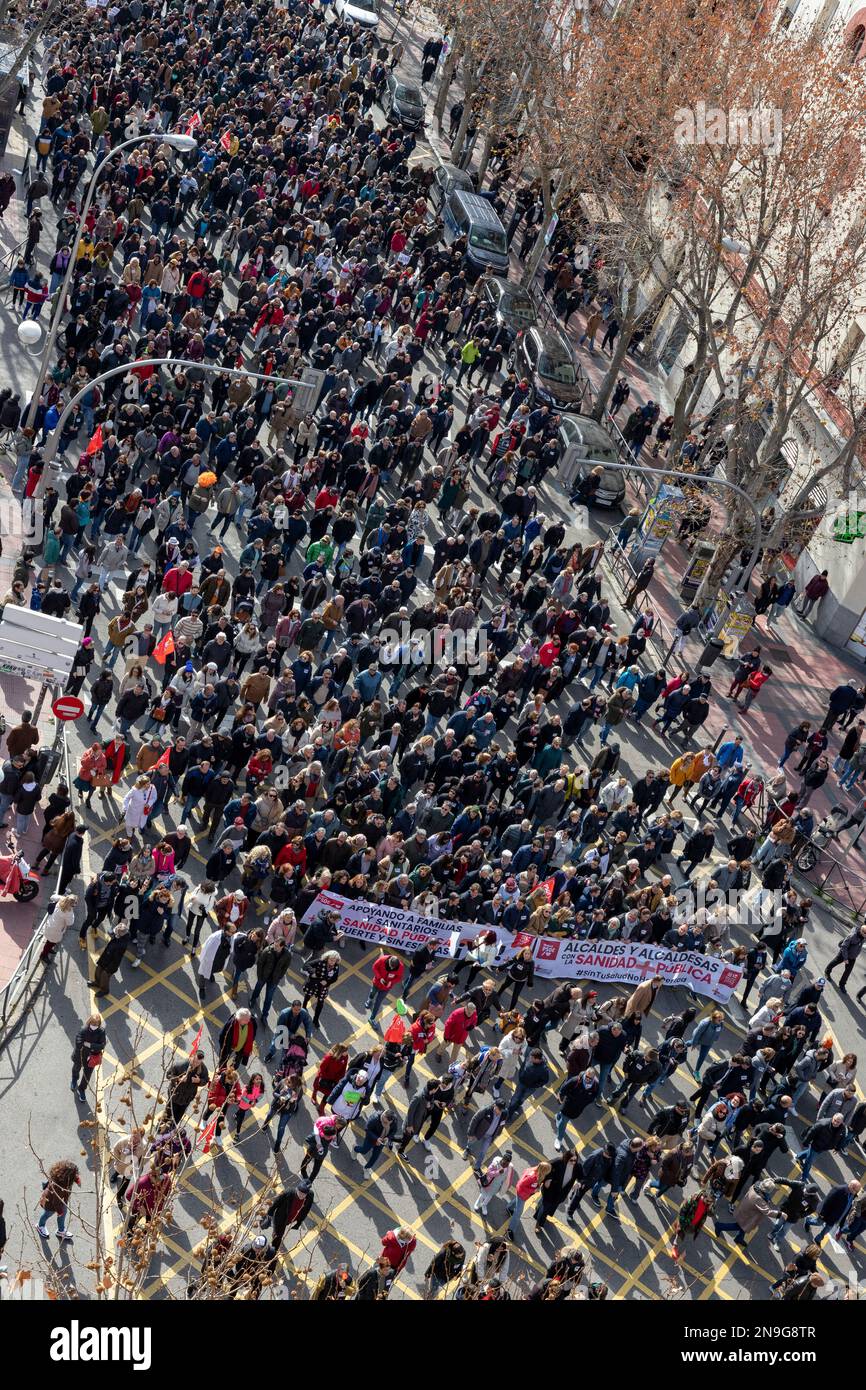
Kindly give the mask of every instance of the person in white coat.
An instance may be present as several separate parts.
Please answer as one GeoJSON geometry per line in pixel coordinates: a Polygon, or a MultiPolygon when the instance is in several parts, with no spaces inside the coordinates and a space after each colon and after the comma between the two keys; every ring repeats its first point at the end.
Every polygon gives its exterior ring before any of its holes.
{"type": "Polygon", "coordinates": [[[609,812],[613,813],[624,808],[632,800],[632,789],[625,776],[619,776],[611,779],[601,790],[600,799],[609,812]]]}
{"type": "Polygon", "coordinates": [[[502,1091],[504,1082],[512,1083],[519,1068],[522,1057],[526,1047],[526,1038],[522,1028],[515,1028],[503,1037],[497,1046],[502,1058],[501,1068],[493,1086],[493,1092],[494,1098],[498,1098],[502,1091]]]}
{"type": "Polygon", "coordinates": [[[54,897],[50,900],[51,910],[43,927],[44,943],[39,960],[47,964],[60,942],[65,932],[74,923],[77,900],[74,895],[65,895],[61,897],[54,897]]]}
{"type": "Polygon", "coordinates": [[[749,1030],[751,1031],[762,1028],[765,1024],[773,1022],[783,1010],[783,1001],[777,997],[771,997],[762,1006],[749,1020],[749,1030]]]}
{"type": "Polygon", "coordinates": [[[150,810],[155,802],[157,794],[156,789],[148,777],[142,776],[137,779],[134,785],[124,798],[123,809],[126,834],[131,837],[144,830],[150,810]]]}
{"type": "Polygon", "coordinates": [[[206,998],[207,986],[219,971],[223,970],[230,959],[232,938],[237,929],[234,923],[227,923],[224,928],[218,928],[208,936],[201,950],[198,962],[199,988],[199,997],[203,1002],[206,998]]]}
{"type": "Polygon", "coordinates": [[[475,1212],[486,1216],[489,1204],[495,1196],[501,1195],[504,1199],[515,1185],[516,1177],[512,1162],[512,1152],[508,1150],[495,1156],[485,1168],[474,1170],[474,1175],[480,1191],[471,1209],[475,1212]]]}
{"type": "Polygon", "coordinates": [[[157,636],[161,636],[172,623],[177,614],[179,602],[178,595],[161,592],[154,598],[152,609],[153,623],[157,636]]]}

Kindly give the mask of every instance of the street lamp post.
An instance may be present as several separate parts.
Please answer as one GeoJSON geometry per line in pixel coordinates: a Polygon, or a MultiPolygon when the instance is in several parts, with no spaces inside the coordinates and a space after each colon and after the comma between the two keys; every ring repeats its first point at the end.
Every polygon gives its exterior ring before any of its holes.
{"type": "Polygon", "coordinates": [[[270,382],[275,385],[308,386],[303,380],[258,372],[241,368],[227,368],[213,364],[172,357],[134,359],[128,363],[112,367],[86,383],[67,403],[61,412],[54,430],[47,443],[44,455],[45,465],[49,466],[54,460],[65,423],[82,399],[94,388],[119,375],[126,375],[142,366],[155,367],[164,365],[190,368],[217,375],[226,375],[239,378],[244,377],[270,382]]]}
{"type": "Polygon", "coordinates": [[[87,216],[91,206],[101,173],[110,160],[123,150],[150,141],[157,141],[178,150],[188,152],[196,148],[197,144],[193,137],[181,134],[154,133],[137,136],[119,144],[109,151],[94,169],[79,218],[67,268],[58,295],[50,322],[36,383],[23,425],[32,427],[54,347],[64,315],[67,295],[77,260],[77,255],[87,216]]]}

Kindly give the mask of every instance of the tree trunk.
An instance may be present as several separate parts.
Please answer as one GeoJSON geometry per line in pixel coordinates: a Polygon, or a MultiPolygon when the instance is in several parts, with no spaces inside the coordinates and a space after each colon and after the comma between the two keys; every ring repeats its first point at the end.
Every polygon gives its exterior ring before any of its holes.
{"type": "Polygon", "coordinates": [[[444,114],[447,105],[449,92],[459,57],[459,50],[456,43],[447,56],[443,65],[438,92],[436,97],[433,114],[438,133],[442,134],[444,114]]]}
{"type": "Polygon", "coordinates": [[[0,81],[0,89],[4,94],[11,83],[18,84],[17,71],[27,60],[44,32],[61,6],[61,0],[54,0],[29,33],[17,54],[12,60],[9,67],[9,71],[0,81]]]}
{"type": "Polygon", "coordinates": [[[635,311],[638,289],[637,282],[633,281],[629,288],[626,309],[620,332],[616,340],[607,372],[599,387],[591,414],[593,419],[602,422],[605,408],[618,378],[639,317],[635,311]]]}
{"type": "Polygon", "coordinates": [[[734,537],[723,536],[718,541],[713,559],[701,583],[694,600],[694,605],[699,611],[708,605],[720,588],[725,574],[732,560],[742,546],[742,542],[734,537]]]}
{"type": "Polygon", "coordinates": [[[552,196],[546,191],[549,187],[549,180],[545,178],[542,184],[545,206],[550,208],[550,214],[539,225],[539,230],[521,277],[521,284],[526,287],[532,284],[546,248],[545,235],[552,215],[556,210],[567,192],[571,182],[571,172],[563,170],[552,196]]]}
{"type": "Polygon", "coordinates": [[[490,158],[492,145],[492,137],[488,132],[484,138],[483,146],[481,156],[477,177],[477,185],[480,189],[486,174],[490,158]]]}
{"type": "Polygon", "coordinates": [[[475,75],[474,64],[467,57],[463,78],[464,83],[463,96],[463,114],[460,118],[460,124],[457,128],[457,132],[450,148],[450,155],[453,164],[459,164],[468,129],[468,124],[473,116],[473,93],[475,89],[475,75]]]}

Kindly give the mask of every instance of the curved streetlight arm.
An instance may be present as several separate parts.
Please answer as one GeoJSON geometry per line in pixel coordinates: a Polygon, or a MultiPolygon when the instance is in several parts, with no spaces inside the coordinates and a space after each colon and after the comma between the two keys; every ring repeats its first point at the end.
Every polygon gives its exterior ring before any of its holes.
{"type": "MultiPolygon", "coordinates": [[[[755,526],[755,537],[750,557],[745,570],[746,576],[750,576],[757,562],[762,543],[761,513],[754,501],[743,488],[724,479],[705,478],[704,480],[709,486],[724,487],[735,493],[745,502],[751,511],[755,526]]],[[[656,468],[637,463],[629,465],[618,462],[614,463],[604,462],[602,467],[627,474],[634,472],[653,475],[661,478],[670,477],[681,478],[694,485],[697,475],[686,470],[671,468],[656,468]]],[[[592,466],[594,460],[585,461],[592,466]]]]}
{"type": "Polygon", "coordinates": [[[47,374],[52,353],[64,315],[67,296],[77,260],[77,256],[86,221],[103,169],[121,151],[149,141],[158,141],[176,148],[183,148],[178,142],[174,142],[171,133],[155,132],[136,136],[113,147],[96,166],[92,174],[79,218],[67,268],[58,294],[41,358],[39,371],[29,407],[24,422],[25,426],[32,427],[47,374]]]}
{"type": "Polygon", "coordinates": [[[187,359],[171,357],[137,359],[108,369],[91,380],[76,393],[64,407],[46,447],[44,457],[46,465],[50,465],[54,460],[65,423],[83,398],[94,388],[119,375],[127,375],[142,366],[157,367],[165,365],[199,370],[215,375],[224,375],[257,379],[279,385],[304,386],[308,384],[299,379],[290,378],[243,369],[221,367],[215,364],[197,362],[187,359]]]}
{"type": "MultiPolygon", "coordinates": [[[[274,384],[298,386],[308,384],[299,379],[289,378],[238,368],[228,368],[181,358],[166,357],[137,359],[109,369],[92,379],[74,395],[64,407],[45,450],[45,462],[47,466],[53,462],[66,421],[90,390],[119,375],[127,375],[140,366],[158,367],[164,365],[189,368],[215,374],[269,381],[274,384]]],[[[743,488],[724,479],[705,479],[708,486],[725,487],[739,496],[751,510],[755,526],[755,537],[746,571],[749,576],[756,565],[761,545],[761,514],[755,502],[743,488]]],[[[694,484],[696,475],[686,470],[673,468],[658,468],[636,463],[606,462],[602,465],[608,469],[626,474],[637,472],[662,478],[675,477],[694,484]]]]}

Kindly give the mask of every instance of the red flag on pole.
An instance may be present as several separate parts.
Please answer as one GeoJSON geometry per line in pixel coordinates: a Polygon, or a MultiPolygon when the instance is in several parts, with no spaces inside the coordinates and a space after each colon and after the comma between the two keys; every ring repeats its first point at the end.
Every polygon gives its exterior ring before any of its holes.
{"type": "MultiPolygon", "coordinates": [[[[203,1024],[202,1024],[194,1041],[189,1055],[191,1060],[195,1059],[203,1033],[203,1024]]],[[[168,755],[168,751],[163,756],[167,759],[168,755]]],[[[162,762],[162,758],[158,761],[162,762]]]]}
{"type": "Polygon", "coordinates": [[[202,125],[202,118],[199,111],[197,109],[190,119],[187,126],[186,133],[188,135],[192,135],[197,128],[202,125]]]}
{"type": "Polygon", "coordinates": [[[92,455],[101,450],[103,446],[103,431],[101,423],[97,428],[87,445],[85,451],[86,456],[92,455]]]}
{"type": "Polygon", "coordinates": [[[227,153],[230,153],[232,142],[232,130],[226,130],[220,138],[220,144],[227,153]]]}
{"type": "Polygon", "coordinates": [[[157,644],[152,654],[154,660],[161,665],[165,664],[167,657],[173,654],[175,650],[175,642],[170,629],[157,644]]]}
{"type": "Polygon", "coordinates": [[[219,1116],[219,1112],[215,1112],[212,1118],[205,1129],[199,1137],[197,1142],[202,1145],[204,1154],[209,1152],[213,1140],[215,1136],[217,1123],[219,1116]]]}
{"type": "MultiPolygon", "coordinates": [[[[161,755],[154,767],[166,766],[169,762],[170,754],[171,749],[166,749],[161,755]]],[[[198,1042],[198,1038],[195,1045],[197,1048],[198,1042]]],[[[201,1029],[198,1036],[201,1037],[201,1029]]]]}

